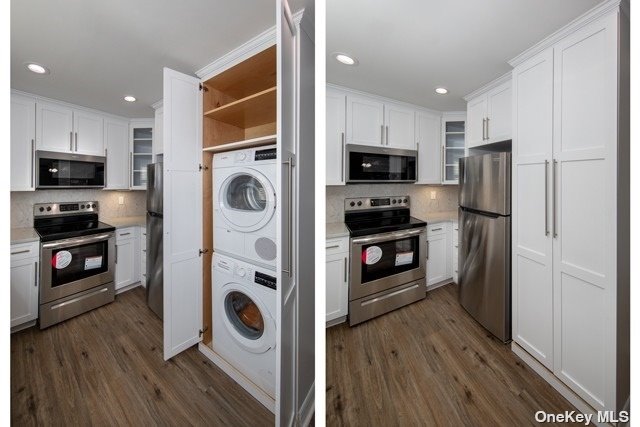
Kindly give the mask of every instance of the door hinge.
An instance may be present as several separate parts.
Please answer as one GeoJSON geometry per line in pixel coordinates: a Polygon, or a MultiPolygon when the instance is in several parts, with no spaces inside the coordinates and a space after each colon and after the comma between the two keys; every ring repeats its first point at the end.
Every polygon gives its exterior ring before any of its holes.
{"type": "Polygon", "coordinates": [[[199,329],[199,337],[203,337],[202,336],[208,329],[209,328],[205,326],[203,329],[199,329]]]}
{"type": "Polygon", "coordinates": [[[202,91],[207,92],[208,90],[208,88],[201,83],[199,83],[199,90],[202,91]]]}
{"type": "Polygon", "coordinates": [[[204,254],[208,253],[208,249],[200,249],[199,252],[199,256],[203,256],[201,255],[204,254]]]}
{"type": "Polygon", "coordinates": [[[203,171],[203,170],[207,171],[209,168],[205,165],[199,164],[199,171],[203,171]]]}

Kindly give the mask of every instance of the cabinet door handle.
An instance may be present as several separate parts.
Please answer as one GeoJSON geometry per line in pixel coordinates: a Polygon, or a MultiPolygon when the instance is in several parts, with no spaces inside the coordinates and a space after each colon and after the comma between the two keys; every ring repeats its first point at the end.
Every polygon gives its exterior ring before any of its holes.
{"type": "Polygon", "coordinates": [[[489,140],[490,138],[490,132],[489,128],[490,118],[487,117],[486,120],[486,139],[489,140]]]}
{"type": "Polygon", "coordinates": [[[75,151],[78,151],[78,134],[79,133],[75,132],[75,151]]]}
{"type": "Polygon", "coordinates": [[[105,148],[105,164],[106,162],[104,169],[104,184],[105,188],[108,188],[108,159],[107,161],[108,150],[109,149],[105,148]]]}
{"type": "Polygon", "coordinates": [[[485,132],[486,118],[481,119],[483,120],[482,129],[482,139],[484,142],[485,138],[485,132]]]}
{"type": "Polygon", "coordinates": [[[384,145],[384,125],[381,125],[381,136],[380,134],[381,140],[381,145],[384,145]]]}
{"type": "Polygon", "coordinates": [[[419,181],[419,161],[420,155],[419,146],[419,142],[417,142],[416,145],[417,156],[416,157],[416,181],[419,181]]]}
{"type": "Polygon", "coordinates": [[[31,180],[31,187],[34,187],[35,163],[35,158],[34,160],[35,154],[35,150],[34,139],[31,139],[31,163],[32,167],[31,180]]]}
{"type": "Polygon", "coordinates": [[[25,253],[27,253],[31,251],[28,249],[25,250],[22,250],[14,252],[11,252],[11,255],[15,255],[25,253]]]}
{"type": "Polygon", "coordinates": [[[558,234],[557,233],[557,219],[556,186],[556,182],[557,166],[558,162],[554,158],[553,163],[553,167],[552,169],[553,173],[552,182],[553,190],[552,188],[553,204],[553,237],[556,238],[558,234]]]}
{"type": "Polygon", "coordinates": [[[344,182],[344,177],[345,163],[344,165],[345,157],[345,134],[343,131],[341,134],[341,181],[344,182]]]}
{"type": "Polygon", "coordinates": [[[116,265],[118,262],[118,247],[119,246],[115,245],[115,257],[114,255],[115,260],[114,261],[116,265]]]}
{"type": "Polygon", "coordinates": [[[339,245],[333,245],[331,246],[327,246],[326,249],[329,249],[338,248],[341,246],[339,245]]]}
{"type": "Polygon", "coordinates": [[[386,145],[389,145],[389,126],[386,126],[386,145]]]}
{"type": "Polygon", "coordinates": [[[34,286],[37,287],[38,287],[39,276],[38,261],[36,261],[35,264],[35,275],[34,286]]]}
{"type": "Polygon", "coordinates": [[[434,228],[430,230],[432,231],[439,231],[443,229],[442,227],[438,227],[440,228],[434,228]]]}
{"type": "Polygon", "coordinates": [[[544,172],[545,176],[544,183],[545,189],[544,193],[545,201],[544,207],[545,205],[545,211],[544,213],[545,217],[544,222],[545,232],[545,236],[549,236],[548,221],[548,171],[549,161],[545,159],[545,170],[544,172]]]}
{"type": "Polygon", "coordinates": [[[70,132],[70,151],[73,151],[73,132],[70,132]]]}
{"type": "Polygon", "coordinates": [[[347,257],[345,257],[344,260],[344,281],[346,282],[348,281],[347,276],[347,263],[348,265],[347,257]]]}
{"type": "Polygon", "coordinates": [[[429,257],[429,251],[430,247],[429,243],[430,243],[427,239],[427,249],[426,258],[428,261],[429,257]]]}
{"type": "Polygon", "coordinates": [[[125,233],[122,233],[118,235],[120,236],[124,236],[132,234],[129,232],[125,233]]]}
{"type": "Polygon", "coordinates": [[[293,200],[293,168],[295,164],[294,158],[290,157],[282,163],[287,165],[288,173],[288,193],[287,216],[288,236],[288,240],[287,248],[288,252],[287,269],[283,269],[283,272],[287,273],[289,277],[292,277],[292,265],[293,267],[292,258],[293,234],[293,208],[292,204],[293,200]]]}

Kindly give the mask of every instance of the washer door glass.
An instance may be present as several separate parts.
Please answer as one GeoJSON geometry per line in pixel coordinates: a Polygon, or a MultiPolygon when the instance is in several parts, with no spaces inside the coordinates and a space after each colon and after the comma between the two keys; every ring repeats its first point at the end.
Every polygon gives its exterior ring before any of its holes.
{"type": "Polygon", "coordinates": [[[250,340],[258,340],[263,335],[265,328],[263,316],[255,302],[248,296],[242,292],[232,291],[226,295],[224,304],[227,317],[231,324],[240,335],[250,340]]]}
{"type": "Polygon", "coordinates": [[[265,210],[267,204],[266,191],[262,184],[254,177],[250,175],[242,174],[232,178],[227,187],[226,196],[226,205],[231,209],[242,211],[247,211],[260,212],[265,210]]]}

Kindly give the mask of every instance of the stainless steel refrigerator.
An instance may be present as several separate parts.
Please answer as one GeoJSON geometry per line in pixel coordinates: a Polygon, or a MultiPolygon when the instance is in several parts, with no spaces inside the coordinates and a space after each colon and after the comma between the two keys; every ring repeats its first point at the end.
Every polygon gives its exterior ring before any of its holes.
{"type": "Polygon", "coordinates": [[[511,154],[506,152],[470,156],[460,159],[459,218],[459,301],[469,314],[495,336],[504,342],[511,340],[511,154]]]}
{"type": "Polygon", "coordinates": [[[147,201],[146,228],[147,232],[146,237],[147,258],[146,267],[146,294],[148,306],[162,319],[163,315],[163,180],[162,163],[154,163],[147,166],[147,201]]]}

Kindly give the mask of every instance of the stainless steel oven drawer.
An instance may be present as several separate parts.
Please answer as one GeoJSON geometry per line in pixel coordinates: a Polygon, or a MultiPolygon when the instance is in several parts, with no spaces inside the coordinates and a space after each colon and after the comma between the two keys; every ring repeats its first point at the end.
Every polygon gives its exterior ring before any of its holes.
{"type": "Polygon", "coordinates": [[[111,282],[73,295],[69,297],[59,299],[52,302],[40,305],[40,312],[39,319],[40,329],[46,328],[55,324],[91,310],[98,307],[114,301],[115,297],[115,289],[114,282],[111,282]]]}
{"type": "Polygon", "coordinates": [[[422,299],[426,298],[426,281],[424,277],[422,279],[362,298],[349,302],[349,324],[352,326],[401,307],[422,299]]]}

